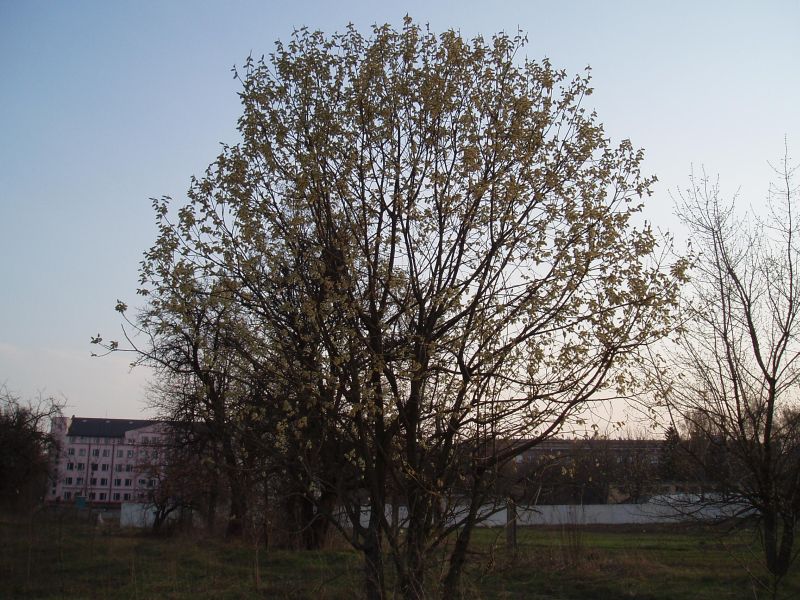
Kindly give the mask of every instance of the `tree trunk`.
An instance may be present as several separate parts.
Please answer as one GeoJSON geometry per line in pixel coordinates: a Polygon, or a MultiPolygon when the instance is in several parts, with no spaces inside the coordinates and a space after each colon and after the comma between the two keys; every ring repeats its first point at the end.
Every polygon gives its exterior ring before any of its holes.
{"type": "Polygon", "coordinates": [[[296,524],[299,531],[301,531],[301,537],[303,548],[307,550],[320,550],[324,545],[330,521],[327,515],[329,514],[329,508],[332,508],[332,503],[330,499],[323,495],[318,503],[308,496],[304,496],[299,499],[301,507],[299,514],[300,518],[296,524]],[[326,506],[331,503],[330,507],[326,506]]]}
{"type": "Polygon", "coordinates": [[[399,526],[400,522],[399,515],[399,502],[397,493],[393,490],[392,497],[391,529],[393,538],[397,539],[399,532],[399,526]]]}
{"type": "Polygon", "coordinates": [[[380,531],[379,527],[373,527],[373,520],[377,526],[377,522],[373,509],[370,519],[370,523],[367,532],[363,551],[364,555],[365,581],[365,592],[367,600],[383,600],[385,597],[385,583],[380,531]]]}
{"type": "Polygon", "coordinates": [[[325,545],[330,524],[330,517],[336,504],[337,496],[335,492],[324,492],[317,503],[317,507],[309,527],[312,532],[312,545],[307,549],[314,550],[322,549],[325,545]]]}
{"type": "Polygon", "coordinates": [[[415,489],[412,483],[408,493],[408,520],[406,540],[406,570],[400,584],[402,596],[407,600],[419,600],[425,596],[424,585],[425,566],[424,561],[424,551],[427,538],[425,531],[425,524],[428,519],[425,511],[430,510],[423,491],[415,489]]]}
{"type": "Polygon", "coordinates": [[[154,519],[152,528],[154,532],[159,532],[162,524],[163,524],[165,517],[161,509],[156,509],[154,512],[154,519]]]}
{"type": "Polygon", "coordinates": [[[244,517],[246,513],[246,503],[243,486],[236,476],[230,475],[230,507],[226,532],[226,537],[241,537],[244,527],[244,517]]]}
{"type": "Polygon", "coordinates": [[[781,534],[781,542],[778,554],[778,565],[782,577],[787,574],[792,562],[792,552],[794,547],[795,527],[795,522],[791,515],[783,518],[783,528],[781,534]]]}
{"type": "Polygon", "coordinates": [[[209,494],[206,511],[206,529],[209,533],[213,533],[214,531],[216,519],[217,501],[218,495],[215,483],[213,491],[209,494]]]}
{"type": "Polygon", "coordinates": [[[443,584],[442,597],[447,599],[460,597],[460,578],[466,559],[466,554],[477,519],[477,514],[483,498],[478,492],[477,484],[473,488],[469,511],[459,532],[452,552],[449,559],[449,568],[443,584]]]}
{"type": "Polygon", "coordinates": [[[786,575],[792,562],[791,558],[794,539],[794,524],[790,518],[784,519],[782,528],[776,510],[772,509],[764,512],[763,519],[763,529],[764,545],[767,567],[770,573],[779,580],[786,575]]]}
{"type": "Polygon", "coordinates": [[[225,437],[222,442],[222,446],[230,493],[230,508],[226,532],[226,537],[238,537],[242,535],[244,526],[244,520],[247,510],[247,504],[245,495],[246,487],[241,479],[241,475],[235,453],[233,449],[232,442],[229,437],[225,437]]]}
{"type": "Polygon", "coordinates": [[[517,549],[517,518],[516,503],[512,498],[508,498],[506,506],[506,542],[507,548],[511,553],[516,553],[517,549]]]}
{"type": "Polygon", "coordinates": [[[774,511],[770,509],[764,511],[763,518],[763,539],[767,568],[774,575],[780,575],[777,571],[777,523],[774,511]]]}

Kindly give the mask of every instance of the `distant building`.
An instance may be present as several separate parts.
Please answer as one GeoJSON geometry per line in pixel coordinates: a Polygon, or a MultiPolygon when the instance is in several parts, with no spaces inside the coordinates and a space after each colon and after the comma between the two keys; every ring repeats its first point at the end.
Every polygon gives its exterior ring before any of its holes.
{"type": "Polygon", "coordinates": [[[159,421],[141,420],[85,418],[74,417],[56,417],[52,424],[52,431],[57,443],[57,454],[53,458],[53,474],[46,498],[48,502],[71,503],[77,501],[93,505],[119,506],[124,502],[146,502],[158,484],[159,465],[163,465],[170,434],[168,425],[159,421]]]}
{"type": "MultiPolygon", "coordinates": [[[[163,421],[73,417],[55,417],[51,428],[59,449],[53,459],[52,479],[45,498],[51,503],[84,503],[95,506],[120,507],[124,502],[149,503],[158,500],[157,490],[168,490],[165,494],[184,499],[203,492],[200,469],[191,466],[183,469],[184,474],[165,488],[159,488],[160,483],[169,481],[166,454],[173,452],[172,461],[181,460],[176,447],[174,425],[163,421]]],[[[659,473],[665,447],[662,440],[616,440],[594,438],[590,439],[549,439],[518,455],[505,473],[506,483],[514,494],[538,504],[588,504],[645,501],[650,495],[676,491],[666,486],[659,473]]],[[[524,444],[527,440],[513,440],[506,444],[524,444]]]]}
{"type": "MultiPolygon", "coordinates": [[[[642,439],[611,439],[596,437],[585,439],[548,439],[517,455],[511,467],[505,469],[500,481],[509,487],[510,493],[530,503],[541,504],[593,504],[645,502],[652,495],[667,493],[671,489],[662,476],[662,464],[666,444],[662,440],[642,439]]],[[[523,445],[528,441],[523,439],[506,442],[511,445],[523,445]]]]}
{"type": "MultiPolygon", "coordinates": [[[[569,439],[551,438],[540,442],[532,448],[514,458],[517,464],[539,460],[543,458],[576,457],[586,453],[608,457],[618,464],[628,464],[637,460],[645,460],[652,465],[658,465],[662,459],[664,450],[664,441],[660,439],[613,439],[603,437],[581,438],[569,439]]],[[[527,440],[515,440],[513,444],[524,444],[527,440]]]]}

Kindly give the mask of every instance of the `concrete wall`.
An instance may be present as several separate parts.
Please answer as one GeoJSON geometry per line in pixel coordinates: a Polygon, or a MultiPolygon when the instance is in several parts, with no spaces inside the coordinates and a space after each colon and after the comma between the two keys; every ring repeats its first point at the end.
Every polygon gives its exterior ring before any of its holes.
{"type": "Polygon", "coordinates": [[[121,506],[120,519],[120,527],[126,527],[143,528],[152,527],[154,520],[154,510],[152,506],[145,504],[128,502],[124,502],[121,506]]]}
{"type": "MultiPolygon", "coordinates": [[[[694,512],[691,517],[683,510],[663,503],[645,503],[641,504],[576,505],[548,505],[531,508],[519,507],[517,513],[518,523],[522,525],[558,525],[565,524],[588,525],[614,525],[668,523],[686,520],[690,518],[717,519],[724,515],[719,509],[706,508],[694,512]]],[[[505,509],[502,514],[503,521],[495,520],[492,525],[505,525],[505,509]]]]}
{"type": "MultiPolygon", "coordinates": [[[[702,506],[698,504],[684,503],[680,505],[663,501],[641,504],[569,505],[544,505],[531,507],[517,506],[517,521],[519,525],[561,525],[565,524],[588,525],[615,525],[668,523],[691,520],[712,520],[734,515],[736,507],[732,506],[725,509],[718,507],[702,506]]],[[[485,519],[478,526],[487,527],[506,526],[507,518],[505,506],[483,506],[480,512],[485,519]]],[[[398,513],[401,527],[405,526],[407,515],[406,506],[400,506],[398,513]]],[[[367,526],[370,513],[369,508],[363,508],[360,517],[362,525],[367,526]]],[[[459,507],[450,522],[461,517],[466,508],[459,507]]],[[[348,521],[346,515],[339,513],[339,522],[346,525],[348,521]]],[[[391,506],[386,506],[386,518],[391,522],[391,506]]]]}

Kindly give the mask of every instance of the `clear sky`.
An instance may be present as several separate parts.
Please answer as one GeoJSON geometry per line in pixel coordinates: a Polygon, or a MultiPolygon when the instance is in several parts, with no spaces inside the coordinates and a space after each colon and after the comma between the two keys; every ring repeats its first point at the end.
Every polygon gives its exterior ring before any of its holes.
{"type": "Polygon", "coordinates": [[[352,22],[365,32],[373,22],[400,25],[405,13],[439,31],[454,27],[469,36],[521,29],[529,34],[528,57],[549,57],[554,65],[574,73],[591,64],[596,93],[589,99],[613,140],[628,138],[646,150],[646,170],[660,178],[645,214],[653,223],[681,234],[671,213],[670,191],[686,186],[692,164],[720,177],[723,189],[756,206],[763,201],[771,174],[767,161],[782,157],[785,136],[800,158],[800,2],[539,2],[435,2],[380,3],[374,2],[114,1],[0,0],[0,383],[27,398],[42,392],[67,398],[67,414],[101,417],[139,417],[146,413],[144,390],[148,374],[144,369],[128,370],[129,357],[90,358],[90,336],[100,332],[108,339],[119,338],[120,321],[113,309],[117,297],[135,306],[139,256],[154,241],[155,229],[149,198],[163,195],[184,198],[191,174],[200,174],[218,153],[219,143],[237,141],[238,85],[230,71],[249,55],[269,54],[276,39],[287,39],[294,28],[306,26],[332,33],[352,22]]]}

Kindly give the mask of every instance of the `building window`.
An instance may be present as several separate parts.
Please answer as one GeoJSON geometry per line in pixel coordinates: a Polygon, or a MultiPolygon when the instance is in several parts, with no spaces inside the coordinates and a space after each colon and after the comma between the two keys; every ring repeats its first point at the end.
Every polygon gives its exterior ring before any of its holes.
{"type": "Polygon", "coordinates": [[[84,482],[84,478],[80,477],[79,476],[76,480],[76,484],[78,485],[82,485],[84,482]]]}
{"type": "Polygon", "coordinates": [[[131,494],[129,493],[125,493],[123,497],[125,501],[127,501],[131,499],[131,494]]]}
{"type": "Polygon", "coordinates": [[[121,464],[117,464],[116,466],[115,464],[115,471],[117,472],[121,472],[122,470],[122,466],[121,464]]]}
{"type": "Polygon", "coordinates": [[[159,458],[158,457],[158,452],[157,450],[153,450],[152,454],[152,458],[155,459],[159,458]]]}
{"type": "Polygon", "coordinates": [[[109,471],[109,464],[105,463],[104,462],[101,466],[101,470],[104,471],[109,471]]]}
{"type": "Polygon", "coordinates": [[[106,478],[101,478],[100,481],[100,485],[104,486],[107,485],[108,485],[108,479],[106,478]]]}
{"type": "Polygon", "coordinates": [[[89,495],[89,499],[91,500],[95,500],[96,496],[95,492],[90,492],[89,495]]]}
{"type": "Polygon", "coordinates": [[[92,450],[92,456],[97,457],[99,456],[99,449],[96,448],[92,450]]]}
{"type": "Polygon", "coordinates": [[[134,456],[134,451],[132,450],[128,450],[127,453],[127,457],[129,458],[133,458],[134,456]]]}
{"type": "Polygon", "coordinates": [[[72,485],[73,480],[72,477],[67,477],[66,479],[65,477],[64,483],[67,485],[72,485]]]}
{"type": "Polygon", "coordinates": [[[121,484],[122,480],[117,478],[118,479],[114,479],[114,486],[121,486],[121,484]]]}
{"type": "Polygon", "coordinates": [[[125,469],[126,472],[132,472],[132,465],[128,464],[125,469]]]}
{"type": "Polygon", "coordinates": [[[65,491],[63,495],[63,496],[65,500],[69,500],[70,499],[72,494],[71,493],[70,491],[65,491]]]}
{"type": "Polygon", "coordinates": [[[110,450],[108,449],[103,449],[102,454],[103,457],[109,457],[110,455],[110,450]]]}
{"type": "Polygon", "coordinates": [[[97,471],[98,469],[98,464],[96,463],[92,463],[91,466],[91,471],[97,471]]]}
{"type": "Polygon", "coordinates": [[[100,493],[99,496],[99,500],[101,500],[101,501],[106,499],[106,493],[100,493]]]}
{"type": "Polygon", "coordinates": [[[97,479],[95,478],[91,478],[90,481],[90,485],[94,486],[97,485],[97,479]]]}
{"type": "Polygon", "coordinates": [[[117,458],[122,458],[123,456],[123,450],[117,450],[116,455],[117,458]]]}
{"type": "Polygon", "coordinates": [[[132,486],[132,479],[125,479],[125,486],[128,487],[132,486]]]}
{"type": "Polygon", "coordinates": [[[113,496],[113,500],[115,501],[119,501],[120,499],[120,493],[114,493],[113,496]]]}
{"type": "Polygon", "coordinates": [[[84,463],[79,463],[76,465],[76,469],[79,471],[83,471],[85,466],[84,463]]]}
{"type": "Polygon", "coordinates": [[[139,479],[138,482],[139,486],[144,487],[146,484],[147,483],[145,479],[139,479]]]}
{"type": "Polygon", "coordinates": [[[74,456],[75,454],[75,448],[71,447],[69,448],[68,449],[67,454],[70,456],[74,456]]]}
{"type": "Polygon", "coordinates": [[[85,456],[86,454],[86,449],[84,448],[80,448],[78,452],[79,456],[85,456]]]}
{"type": "Polygon", "coordinates": [[[74,470],[74,463],[70,462],[68,462],[66,466],[66,469],[70,471],[74,470]]]}

